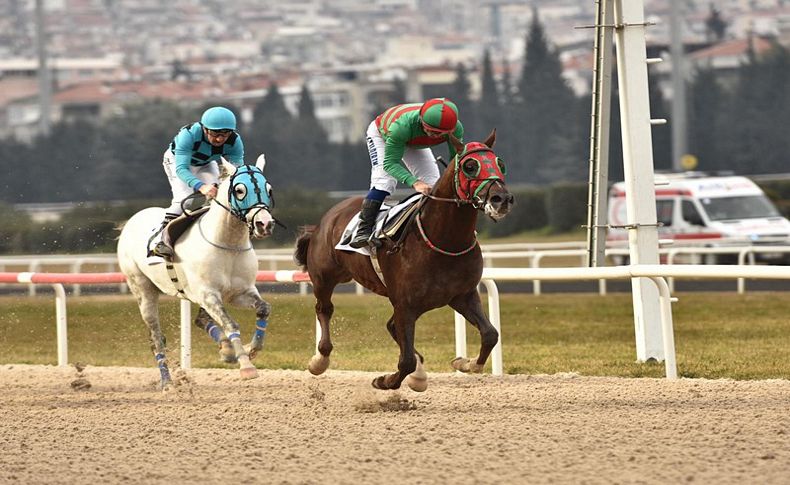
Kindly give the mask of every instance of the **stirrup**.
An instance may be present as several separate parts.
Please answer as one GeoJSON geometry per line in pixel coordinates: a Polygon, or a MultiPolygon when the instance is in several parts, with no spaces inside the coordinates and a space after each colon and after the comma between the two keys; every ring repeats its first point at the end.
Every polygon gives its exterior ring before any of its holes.
{"type": "Polygon", "coordinates": [[[364,247],[368,245],[369,245],[371,235],[368,235],[364,237],[359,237],[359,234],[356,238],[349,243],[349,246],[356,249],[364,247]]]}
{"type": "Polygon", "coordinates": [[[173,257],[174,253],[173,249],[164,243],[165,242],[159,241],[155,246],[152,252],[156,255],[165,258],[169,258],[173,257]]]}

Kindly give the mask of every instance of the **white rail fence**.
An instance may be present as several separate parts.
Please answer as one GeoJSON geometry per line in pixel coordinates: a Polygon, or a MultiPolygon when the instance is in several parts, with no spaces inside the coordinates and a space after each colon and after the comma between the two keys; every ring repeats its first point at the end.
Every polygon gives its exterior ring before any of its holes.
{"type": "MultiPolygon", "coordinates": [[[[595,280],[649,278],[659,290],[662,346],[665,358],[665,374],[668,379],[677,379],[677,374],[671,304],[675,300],[672,296],[666,278],[717,279],[747,278],[768,279],[790,279],[790,266],[685,265],[633,265],[627,266],[592,268],[484,268],[481,284],[487,288],[489,318],[500,333],[500,338],[492,353],[492,375],[503,375],[503,359],[499,297],[496,281],[537,281],[595,280]]],[[[63,285],[68,283],[91,284],[109,284],[123,282],[123,274],[117,273],[73,274],[67,273],[0,273],[0,283],[51,284],[55,290],[58,357],[58,366],[68,365],[66,295],[63,285]]],[[[181,367],[191,368],[191,305],[187,300],[181,300],[181,367]]],[[[259,271],[258,281],[289,283],[305,282],[308,278],[305,273],[294,271],[259,271]]],[[[456,314],[455,321],[455,343],[457,356],[466,356],[466,325],[464,319],[456,314]]],[[[320,337],[320,328],[316,322],[316,343],[320,337]]]]}
{"type": "MultiPolygon", "coordinates": [[[[505,260],[511,267],[513,262],[524,261],[529,268],[543,268],[546,260],[560,261],[566,262],[577,258],[579,268],[586,265],[587,252],[584,241],[578,242],[533,243],[517,243],[482,245],[485,267],[496,267],[498,262],[505,260]]],[[[116,254],[78,254],[76,255],[34,255],[0,256],[0,272],[5,271],[9,268],[20,269],[33,273],[41,271],[46,268],[67,268],[70,273],[81,273],[84,267],[90,265],[91,269],[101,267],[109,272],[118,270],[116,254]]],[[[790,254],[790,246],[725,246],[715,247],[693,246],[681,246],[679,247],[664,247],[659,250],[667,265],[679,264],[682,258],[690,259],[692,263],[699,263],[705,256],[719,256],[726,255],[735,256],[738,265],[755,265],[757,255],[790,254]]],[[[293,250],[289,248],[256,250],[260,270],[294,270],[293,250]]],[[[606,250],[606,256],[625,257],[629,256],[629,250],[625,248],[610,248],[606,250]]],[[[736,278],[736,288],[738,293],[743,294],[746,290],[745,278],[736,278]]],[[[533,294],[542,294],[541,280],[532,280],[533,294]]],[[[606,279],[599,279],[598,292],[604,296],[607,292],[606,279]]],[[[77,296],[81,295],[81,284],[71,284],[72,295],[77,296]]],[[[299,283],[300,294],[307,294],[307,283],[299,283]]],[[[28,287],[28,294],[35,297],[36,291],[35,284],[28,287]]],[[[667,280],[671,291],[675,291],[674,277],[667,280]]],[[[118,283],[118,292],[127,292],[125,283],[118,283]]],[[[356,288],[357,295],[364,293],[364,289],[357,283],[356,288]]]]}

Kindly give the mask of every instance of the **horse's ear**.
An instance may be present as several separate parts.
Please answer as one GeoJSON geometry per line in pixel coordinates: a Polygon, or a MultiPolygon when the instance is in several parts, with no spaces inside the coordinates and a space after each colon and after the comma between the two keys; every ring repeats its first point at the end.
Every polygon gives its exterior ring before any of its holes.
{"type": "Polygon", "coordinates": [[[495,142],[496,136],[496,128],[494,128],[488,137],[483,143],[490,148],[493,148],[495,142]]]}
{"type": "Polygon", "coordinates": [[[236,167],[232,164],[227,161],[224,157],[222,157],[220,167],[220,180],[224,179],[236,172],[236,167]]]}
{"type": "Polygon", "coordinates": [[[448,135],[448,139],[451,144],[454,148],[456,153],[460,154],[464,151],[465,147],[466,146],[451,133],[448,135]]]}
{"type": "Polygon", "coordinates": [[[262,152],[256,160],[255,166],[256,166],[262,173],[266,164],[265,156],[262,152]]]}

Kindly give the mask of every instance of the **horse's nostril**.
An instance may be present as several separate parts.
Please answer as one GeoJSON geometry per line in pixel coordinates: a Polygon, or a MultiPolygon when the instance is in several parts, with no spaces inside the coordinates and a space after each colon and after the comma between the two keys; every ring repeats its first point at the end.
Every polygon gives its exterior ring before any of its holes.
{"type": "Polygon", "coordinates": [[[490,201],[493,205],[494,204],[498,205],[502,203],[502,199],[499,195],[495,195],[490,198],[490,201]]]}

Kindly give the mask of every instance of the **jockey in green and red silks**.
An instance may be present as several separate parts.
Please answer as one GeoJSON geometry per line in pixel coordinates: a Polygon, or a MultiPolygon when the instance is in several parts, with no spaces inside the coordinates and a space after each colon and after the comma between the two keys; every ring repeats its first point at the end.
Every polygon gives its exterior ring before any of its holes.
{"type": "Polygon", "coordinates": [[[351,247],[359,248],[369,244],[378,212],[385,198],[393,192],[399,182],[412,187],[416,191],[427,195],[440,175],[431,147],[444,143],[448,144],[450,160],[456,155],[454,147],[449,141],[449,135],[453,134],[458,140],[463,141],[464,129],[458,118],[458,110],[455,104],[447,98],[434,98],[423,103],[403,104],[389,108],[369,125],[366,138],[371,162],[371,180],[370,189],[363,203],[360,215],[360,224],[355,237],[350,243],[351,247]]]}

